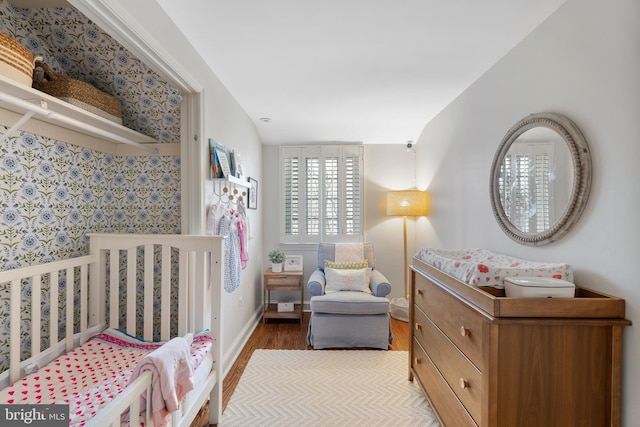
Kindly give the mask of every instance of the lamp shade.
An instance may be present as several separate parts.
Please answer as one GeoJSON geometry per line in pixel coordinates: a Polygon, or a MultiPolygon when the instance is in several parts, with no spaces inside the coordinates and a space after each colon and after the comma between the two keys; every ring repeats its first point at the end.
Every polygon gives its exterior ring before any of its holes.
{"type": "Polygon", "coordinates": [[[427,216],[430,210],[430,196],[426,191],[412,190],[408,190],[404,191],[393,191],[387,192],[387,216],[427,216]]]}

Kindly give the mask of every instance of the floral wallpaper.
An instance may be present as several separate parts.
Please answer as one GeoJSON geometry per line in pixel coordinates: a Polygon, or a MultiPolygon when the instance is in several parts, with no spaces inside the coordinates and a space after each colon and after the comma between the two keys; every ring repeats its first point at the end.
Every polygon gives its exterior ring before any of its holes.
{"type": "Polygon", "coordinates": [[[7,269],[88,253],[88,241],[84,233],[98,231],[152,233],[180,233],[180,158],[171,156],[129,157],[114,156],[24,132],[18,137],[12,137],[1,147],[0,174],[0,268],[7,269]]]}
{"type": "Polygon", "coordinates": [[[47,64],[53,69],[76,79],[84,81],[115,96],[121,103],[124,126],[152,137],[160,142],[180,142],[180,107],[182,100],[182,94],[165,82],[154,72],[73,7],[61,8],[22,9],[13,6],[5,0],[0,0],[0,30],[20,41],[34,56],[42,56],[47,64]]]}

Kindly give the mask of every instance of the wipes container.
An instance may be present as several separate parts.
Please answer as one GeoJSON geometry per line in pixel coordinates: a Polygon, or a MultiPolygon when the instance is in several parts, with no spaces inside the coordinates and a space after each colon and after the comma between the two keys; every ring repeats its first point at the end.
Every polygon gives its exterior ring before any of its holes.
{"type": "Polygon", "coordinates": [[[505,293],[506,297],[555,298],[573,298],[575,294],[575,285],[568,281],[559,279],[543,277],[508,277],[504,279],[505,293]]]}

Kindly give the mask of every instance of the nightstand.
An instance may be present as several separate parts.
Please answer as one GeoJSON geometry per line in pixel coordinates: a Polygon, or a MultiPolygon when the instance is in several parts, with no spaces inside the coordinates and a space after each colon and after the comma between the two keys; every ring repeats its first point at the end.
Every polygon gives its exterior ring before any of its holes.
{"type": "Polygon", "coordinates": [[[298,319],[302,325],[303,295],[303,289],[302,284],[304,275],[302,271],[286,271],[275,273],[270,268],[265,271],[263,278],[264,288],[264,304],[263,323],[269,318],[294,319],[298,319]],[[278,311],[278,303],[270,303],[271,295],[271,291],[298,291],[300,294],[300,303],[294,303],[293,311],[278,311]]]}

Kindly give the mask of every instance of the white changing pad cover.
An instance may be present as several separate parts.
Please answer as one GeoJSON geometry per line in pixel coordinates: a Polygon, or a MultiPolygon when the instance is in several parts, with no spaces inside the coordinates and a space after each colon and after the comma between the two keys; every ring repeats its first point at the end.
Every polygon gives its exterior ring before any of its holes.
{"type": "Polygon", "coordinates": [[[490,286],[500,289],[504,288],[503,281],[505,277],[517,277],[521,276],[536,277],[549,277],[573,282],[573,274],[571,266],[565,263],[550,263],[525,260],[502,254],[495,253],[485,249],[474,248],[468,249],[450,250],[427,248],[422,248],[416,253],[415,257],[432,266],[472,286],[490,286]]]}

